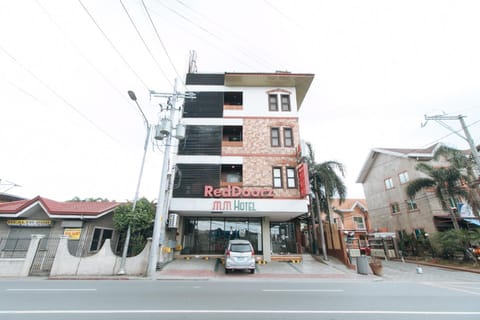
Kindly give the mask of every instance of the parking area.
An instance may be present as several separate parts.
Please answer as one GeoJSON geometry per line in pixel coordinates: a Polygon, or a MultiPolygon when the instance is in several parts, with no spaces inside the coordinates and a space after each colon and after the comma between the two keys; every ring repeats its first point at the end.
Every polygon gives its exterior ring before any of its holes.
{"type": "Polygon", "coordinates": [[[369,269],[368,274],[359,274],[356,269],[349,269],[339,261],[334,258],[330,257],[328,261],[322,261],[309,255],[303,255],[302,261],[298,263],[273,261],[265,264],[257,264],[255,274],[239,271],[225,274],[224,267],[219,259],[213,259],[193,258],[189,260],[183,259],[176,259],[163,266],[157,273],[157,279],[161,280],[176,279],[240,279],[244,280],[253,279],[335,279],[385,281],[424,281],[429,282],[464,281],[480,282],[480,274],[427,266],[419,266],[413,263],[398,261],[382,261],[383,273],[382,277],[374,275],[369,269]]]}

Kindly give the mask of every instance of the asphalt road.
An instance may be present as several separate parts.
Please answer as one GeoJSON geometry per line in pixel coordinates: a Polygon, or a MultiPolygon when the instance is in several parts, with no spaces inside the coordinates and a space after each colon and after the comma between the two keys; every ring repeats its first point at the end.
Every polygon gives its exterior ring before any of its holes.
{"type": "Polygon", "coordinates": [[[445,281],[413,281],[289,279],[277,280],[251,279],[246,273],[244,278],[217,280],[86,280],[0,280],[0,320],[27,319],[31,320],[46,319],[52,320],[61,319],[75,320],[80,319],[211,319],[352,319],[480,319],[480,281],[445,281]]]}

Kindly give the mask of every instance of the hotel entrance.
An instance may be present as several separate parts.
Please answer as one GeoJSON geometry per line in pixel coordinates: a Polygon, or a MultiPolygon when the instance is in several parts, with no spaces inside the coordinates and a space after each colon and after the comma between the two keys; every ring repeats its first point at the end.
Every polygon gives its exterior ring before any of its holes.
{"type": "Polygon", "coordinates": [[[184,217],[184,233],[182,243],[182,254],[213,254],[218,255],[224,254],[226,244],[229,240],[236,239],[242,239],[249,240],[252,244],[256,254],[263,254],[261,218],[218,218],[196,217],[184,217]]]}
{"type": "Polygon", "coordinates": [[[271,246],[272,254],[274,255],[297,254],[297,249],[295,231],[295,223],[287,222],[282,222],[278,223],[270,223],[270,232],[271,246]]]}

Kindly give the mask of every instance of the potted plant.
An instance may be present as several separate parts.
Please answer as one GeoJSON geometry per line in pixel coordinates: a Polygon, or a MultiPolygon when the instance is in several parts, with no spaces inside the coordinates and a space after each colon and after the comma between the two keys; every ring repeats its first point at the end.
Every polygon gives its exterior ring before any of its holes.
{"type": "Polygon", "coordinates": [[[382,262],[375,257],[373,257],[373,258],[369,264],[371,269],[372,269],[373,274],[378,276],[382,276],[383,274],[382,262]]]}

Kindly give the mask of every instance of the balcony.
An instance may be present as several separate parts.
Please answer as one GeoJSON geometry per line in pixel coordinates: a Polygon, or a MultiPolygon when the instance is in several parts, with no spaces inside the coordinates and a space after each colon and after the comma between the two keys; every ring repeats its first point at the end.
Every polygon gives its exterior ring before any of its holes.
{"type": "Polygon", "coordinates": [[[222,139],[222,147],[242,147],[243,145],[243,130],[241,126],[224,126],[223,128],[222,139]]]}
{"type": "Polygon", "coordinates": [[[220,179],[221,177],[220,185],[221,187],[230,186],[240,186],[240,188],[243,184],[242,177],[242,165],[222,165],[221,168],[221,172],[220,179]]]}
{"type": "Polygon", "coordinates": [[[242,110],[243,108],[243,93],[241,92],[224,92],[224,110],[242,110]]]}

